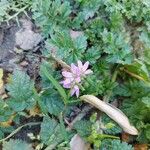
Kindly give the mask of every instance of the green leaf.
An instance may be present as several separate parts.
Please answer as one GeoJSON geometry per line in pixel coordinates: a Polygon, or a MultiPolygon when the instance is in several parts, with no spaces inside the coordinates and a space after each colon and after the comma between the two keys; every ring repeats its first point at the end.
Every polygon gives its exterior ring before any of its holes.
{"type": "Polygon", "coordinates": [[[88,49],[85,54],[85,60],[90,62],[90,64],[95,64],[98,58],[99,59],[101,56],[101,51],[96,47],[92,47],[88,49]]]}
{"type": "Polygon", "coordinates": [[[133,57],[131,52],[132,48],[132,46],[130,44],[130,39],[128,34],[124,32],[108,32],[106,28],[101,35],[102,35],[103,47],[104,52],[107,54],[107,58],[106,59],[108,62],[122,64],[130,64],[133,58],[131,57],[133,57]]]}
{"type": "Polygon", "coordinates": [[[32,10],[33,14],[33,18],[34,18],[38,26],[39,25],[41,27],[43,32],[45,36],[48,36],[48,34],[52,33],[57,30],[61,30],[65,28],[68,28],[70,22],[70,18],[69,16],[71,13],[71,8],[70,3],[66,1],[56,0],[53,1],[49,0],[33,0],[32,10]]]}
{"type": "Polygon", "coordinates": [[[9,91],[9,95],[13,98],[18,101],[26,100],[32,97],[33,93],[34,85],[33,81],[31,81],[29,76],[24,72],[22,71],[16,70],[15,72],[14,70],[13,76],[12,74],[11,80],[9,84],[7,84],[7,90],[9,91]]]}
{"type": "Polygon", "coordinates": [[[103,140],[102,144],[101,145],[100,150],[106,150],[104,149],[111,150],[134,150],[134,149],[131,144],[130,146],[129,144],[125,142],[121,142],[120,140],[103,140]]]}
{"type": "Polygon", "coordinates": [[[142,101],[146,106],[146,107],[150,108],[150,97],[144,97],[143,96],[142,101]]]}
{"type": "Polygon", "coordinates": [[[13,116],[14,111],[13,113],[12,109],[10,109],[8,105],[7,105],[5,101],[0,99],[0,109],[1,107],[0,112],[0,122],[5,122],[9,120],[11,116],[12,114],[13,116]]]}
{"type": "Polygon", "coordinates": [[[74,125],[73,128],[74,126],[74,128],[80,136],[85,137],[89,136],[91,132],[92,131],[91,126],[92,125],[90,121],[87,121],[83,120],[85,121],[79,120],[81,121],[77,121],[74,125]]]}
{"type": "Polygon", "coordinates": [[[9,84],[7,84],[7,89],[9,92],[9,96],[10,94],[11,98],[8,102],[9,105],[17,111],[22,111],[22,110],[31,106],[32,107],[36,102],[34,98],[33,99],[34,93],[33,94],[34,87],[34,83],[27,74],[22,71],[16,70],[11,77],[11,80],[9,84]]]}
{"type": "Polygon", "coordinates": [[[50,49],[50,53],[54,51],[53,50],[55,51],[57,57],[63,60],[69,64],[76,62],[78,61],[76,60],[81,60],[83,57],[83,53],[85,52],[87,45],[87,37],[82,34],[80,35],[76,38],[72,38],[69,30],[61,30],[63,31],[58,31],[54,34],[51,35],[51,39],[48,39],[46,43],[47,43],[47,48],[50,49]]]}
{"type": "Polygon", "coordinates": [[[61,96],[62,96],[64,103],[65,105],[67,103],[68,99],[68,98],[65,91],[59,83],[54,79],[52,75],[48,73],[47,69],[43,66],[42,66],[41,70],[43,73],[50,81],[58,91],[61,96]]]}
{"type": "Polygon", "coordinates": [[[14,140],[12,139],[7,142],[4,142],[3,145],[3,149],[1,150],[20,150],[21,147],[21,150],[33,150],[32,146],[23,141],[19,140],[14,140]]]}
{"type": "Polygon", "coordinates": [[[102,120],[103,123],[105,128],[104,131],[105,134],[114,135],[118,134],[122,132],[122,129],[112,120],[107,116],[105,115],[103,115],[102,120]]]}
{"type": "Polygon", "coordinates": [[[143,62],[139,60],[135,60],[132,64],[126,65],[125,66],[126,69],[130,72],[136,74],[136,75],[141,77],[142,79],[146,81],[150,81],[149,76],[149,74],[146,66],[143,62]]]}
{"type": "Polygon", "coordinates": [[[44,105],[42,106],[46,109],[43,111],[46,111],[53,115],[58,116],[59,116],[62,111],[63,113],[64,105],[61,99],[61,98],[55,90],[51,90],[51,92],[45,92],[43,93],[41,99],[41,103],[44,105]]]}
{"type": "Polygon", "coordinates": [[[57,144],[58,144],[64,140],[63,137],[62,133],[61,132],[61,127],[56,120],[52,119],[47,116],[46,115],[43,119],[43,121],[41,125],[41,129],[40,134],[41,139],[46,145],[57,144]]]}

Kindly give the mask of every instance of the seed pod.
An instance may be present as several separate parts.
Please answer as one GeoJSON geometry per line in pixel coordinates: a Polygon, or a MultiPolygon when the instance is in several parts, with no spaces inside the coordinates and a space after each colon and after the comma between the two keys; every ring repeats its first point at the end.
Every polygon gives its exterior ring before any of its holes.
{"type": "Polygon", "coordinates": [[[119,125],[125,132],[130,134],[133,135],[137,135],[138,133],[137,129],[133,126],[130,124],[129,120],[125,114],[120,110],[117,108],[116,107],[104,102],[105,101],[102,101],[96,97],[92,95],[84,95],[80,97],[80,99],[85,101],[85,102],[89,103],[97,108],[101,111],[105,113],[119,125]]]}

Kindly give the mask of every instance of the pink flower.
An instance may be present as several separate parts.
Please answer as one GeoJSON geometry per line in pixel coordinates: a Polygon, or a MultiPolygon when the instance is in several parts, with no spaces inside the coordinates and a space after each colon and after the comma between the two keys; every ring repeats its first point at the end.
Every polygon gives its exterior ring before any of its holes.
{"type": "Polygon", "coordinates": [[[89,68],[88,70],[89,64],[89,62],[87,62],[83,65],[81,61],[78,61],[77,63],[77,67],[76,65],[72,63],[71,66],[71,67],[70,71],[63,71],[62,74],[64,76],[64,80],[59,83],[63,84],[63,87],[69,89],[71,89],[71,96],[75,95],[74,94],[78,97],[79,97],[79,86],[81,85],[81,81],[86,77],[86,75],[93,73],[92,72],[89,68]]]}

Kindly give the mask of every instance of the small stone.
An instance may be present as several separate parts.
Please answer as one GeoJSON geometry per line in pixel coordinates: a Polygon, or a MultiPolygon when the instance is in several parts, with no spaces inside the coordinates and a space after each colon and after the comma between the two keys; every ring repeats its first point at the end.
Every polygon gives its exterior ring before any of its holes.
{"type": "Polygon", "coordinates": [[[19,64],[23,67],[25,67],[29,64],[28,63],[27,61],[23,61],[19,64]]]}
{"type": "Polygon", "coordinates": [[[71,150],[91,150],[90,145],[90,144],[85,142],[85,141],[77,134],[73,136],[70,142],[70,146],[71,150]]]}
{"type": "Polygon", "coordinates": [[[22,30],[19,30],[16,34],[16,44],[14,44],[18,47],[19,47],[24,50],[30,50],[34,48],[41,42],[42,38],[42,37],[39,33],[35,33],[31,30],[26,29],[24,30],[20,29],[22,30]]]}

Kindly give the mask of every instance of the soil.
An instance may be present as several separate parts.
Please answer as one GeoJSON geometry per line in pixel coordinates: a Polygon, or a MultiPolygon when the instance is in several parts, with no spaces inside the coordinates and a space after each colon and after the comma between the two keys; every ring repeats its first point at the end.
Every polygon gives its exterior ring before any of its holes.
{"type": "MultiPolygon", "coordinates": [[[[29,76],[34,80],[38,81],[38,80],[39,65],[41,61],[40,58],[35,55],[39,55],[38,56],[41,54],[40,49],[40,44],[35,47],[34,52],[33,50],[25,51],[23,50],[18,53],[17,54],[15,50],[16,44],[16,33],[20,31],[24,27],[19,27],[16,22],[11,22],[9,26],[5,24],[1,25],[0,28],[0,68],[3,68],[4,72],[8,73],[13,72],[14,69],[20,69],[26,71],[29,76]],[[35,50],[36,48],[36,52],[35,50]]],[[[28,137],[28,133],[33,133],[34,135],[38,135],[40,131],[40,125],[38,125],[31,127],[29,126],[22,128],[19,132],[15,134],[12,138],[17,139],[23,139],[21,140],[26,141],[29,143],[34,142],[28,137]]],[[[18,127],[23,125],[29,122],[37,122],[42,121],[40,117],[36,116],[35,117],[31,117],[27,119],[23,117],[21,118],[20,123],[21,124],[14,125],[14,128],[18,128],[18,127]]],[[[7,74],[3,74],[6,76],[7,76],[7,74]]],[[[37,84],[38,87],[38,82],[36,82],[37,84]]]]}
{"type": "Polygon", "coordinates": [[[15,34],[19,29],[19,28],[15,23],[11,23],[11,25],[10,26],[6,25],[2,25],[0,28],[0,67],[4,69],[8,69],[8,71],[10,67],[14,67],[10,65],[13,65],[11,64],[10,64],[10,60],[14,58],[15,57],[15,53],[14,55],[13,51],[15,43],[15,34]]]}

